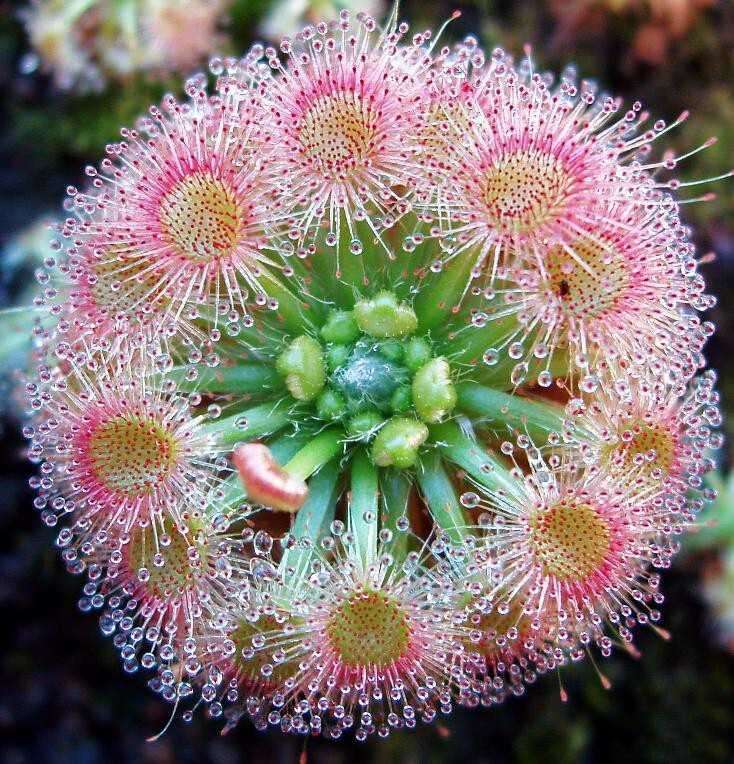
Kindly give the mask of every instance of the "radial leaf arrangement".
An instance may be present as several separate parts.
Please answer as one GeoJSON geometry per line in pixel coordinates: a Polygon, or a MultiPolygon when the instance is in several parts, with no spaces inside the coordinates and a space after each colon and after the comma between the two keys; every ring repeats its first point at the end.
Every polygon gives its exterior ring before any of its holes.
{"type": "Polygon", "coordinates": [[[27,381],[29,457],[38,465],[36,506],[45,524],[58,528],[57,545],[68,569],[84,578],[81,610],[96,611],[127,672],[142,671],[175,714],[207,713],[229,728],[243,718],[290,733],[365,738],[431,721],[458,705],[489,706],[524,692],[540,675],[620,649],[632,654],[638,625],[663,635],[661,577],[711,493],[702,482],[720,442],[718,396],[701,350],[714,328],[700,316],[710,306],[677,193],[687,185],[670,175],[681,158],[655,148],[674,123],[653,122],[637,102],[628,109],[567,71],[558,79],[535,71],[529,52],[517,63],[501,49],[486,57],[473,37],[447,48],[430,32],[410,34],[407,24],[344,13],[272,48],[253,47],[242,59],[212,60],[211,76],[189,79],[183,103],[169,96],[108,150],[83,189],[68,188],[67,217],[55,232],[56,257],[41,271],[35,366],[27,381]]]}

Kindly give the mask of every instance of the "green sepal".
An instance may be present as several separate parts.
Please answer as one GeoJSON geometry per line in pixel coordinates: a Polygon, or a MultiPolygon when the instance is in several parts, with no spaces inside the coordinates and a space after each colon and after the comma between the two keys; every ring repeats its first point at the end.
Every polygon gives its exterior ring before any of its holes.
{"type": "Polygon", "coordinates": [[[285,380],[286,385],[293,398],[300,401],[310,401],[317,397],[326,383],[326,366],[323,349],[317,340],[308,335],[300,335],[291,341],[277,359],[276,364],[276,369],[285,380]]]}
{"type": "Polygon", "coordinates": [[[404,364],[410,371],[415,372],[430,361],[433,354],[431,345],[428,340],[422,337],[412,337],[407,340],[405,347],[404,364]]]}
{"type": "Polygon", "coordinates": [[[406,417],[396,416],[387,421],[377,434],[372,444],[371,451],[372,459],[376,465],[383,467],[393,466],[403,470],[414,466],[418,457],[418,451],[428,437],[429,431],[425,424],[412,417],[406,417]]]}
{"type": "Polygon", "coordinates": [[[326,342],[344,345],[355,341],[360,335],[360,329],[358,325],[353,311],[337,310],[331,310],[328,315],[326,322],[320,331],[321,336],[326,342]]]}
{"type": "Polygon", "coordinates": [[[379,352],[381,356],[395,363],[400,363],[404,360],[405,350],[404,344],[402,341],[395,339],[389,339],[379,343],[379,352]]]}
{"type": "Polygon", "coordinates": [[[408,385],[402,385],[396,389],[391,397],[390,404],[391,411],[396,414],[403,413],[409,410],[412,405],[412,398],[411,387],[408,385]]]}
{"type": "Polygon", "coordinates": [[[435,423],[441,421],[454,409],[457,401],[457,395],[456,390],[451,380],[450,367],[445,358],[441,357],[431,360],[416,372],[412,384],[412,396],[413,404],[419,417],[426,423],[435,423]]]}
{"type": "Polygon", "coordinates": [[[517,483],[503,462],[471,437],[465,434],[456,422],[447,422],[431,427],[431,439],[442,453],[445,459],[452,462],[464,470],[476,481],[491,490],[507,490],[516,487],[517,483]]]}
{"type": "Polygon", "coordinates": [[[338,368],[346,363],[351,353],[351,347],[344,345],[333,345],[326,349],[326,361],[329,372],[332,373],[338,368]]]}
{"type": "Polygon", "coordinates": [[[394,338],[408,335],[413,333],[417,326],[417,319],[414,310],[405,302],[398,302],[396,295],[389,291],[381,291],[371,298],[358,301],[355,306],[354,313],[360,328],[364,333],[377,338],[394,338]]]}
{"type": "Polygon", "coordinates": [[[370,435],[384,422],[384,416],[375,410],[366,410],[353,416],[348,420],[346,428],[349,436],[353,438],[363,438],[370,435]]]}
{"type": "Polygon", "coordinates": [[[321,392],[316,401],[316,411],[319,418],[323,420],[329,420],[334,421],[343,417],[347,411],[347,403],[345,397],[337,391],[328,387],[321,392]]]}

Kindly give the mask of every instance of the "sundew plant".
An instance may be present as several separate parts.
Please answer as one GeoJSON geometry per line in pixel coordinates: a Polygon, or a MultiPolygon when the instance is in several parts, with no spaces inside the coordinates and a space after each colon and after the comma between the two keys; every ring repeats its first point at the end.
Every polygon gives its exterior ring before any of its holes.
{"type": "Polygon", "coordinates": [[[566,71],[558,78],[536,71],[529,48],[519,62],[500,48],[486,55],[473,37],[451,48],[429,31],[412,34],[393,12],[383,27],[365,13],[307,27],[276,49],[255,45],[242,59],[212,59],[210,75],[189,79],[184,101],[168,96],[111,145],[82,188],[71,187],[40,281],[33,367],[27,381],[29,456],[37,466],[35,508],[52,528],[65,566],[84,580],[80,609],[97,613],[127,672],[144,672],[175,718],[203,712],[227,730],[243,719],[287,733],[365,738],[431,721],[458,706],[487,707],[524,693],[540,676],[582,659],[594,662],[606,687],[602,660],[615,649],[634,654],[638,626],[665,636],[660,577],[713,492],[702,481],[720,444],[718,396],[702,352],[714,327],[701,316],[711,306],[680,204],[698,200],[673,173],[681,157],[657,148],[687,114],[667,124],[566,71]]]}

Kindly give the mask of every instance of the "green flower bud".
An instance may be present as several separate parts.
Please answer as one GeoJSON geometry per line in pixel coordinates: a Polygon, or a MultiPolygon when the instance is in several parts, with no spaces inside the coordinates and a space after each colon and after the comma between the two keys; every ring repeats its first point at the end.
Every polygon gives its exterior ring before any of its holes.
{"type": "Polygon", "coordinates": [[[413,404],[419,416],[424,422],[431,423],[439,422],[454,409],[457,401],[457,394],[454,386],[450,378],[450,367],[445,358],[440,357],[430,361],[419,369],[415,374],[412,385],[413,404]]]}
{"type": "Polygon", "coordinates": [[[402,362],[404,355],[404,343],[401,341],[392,339],[394,340],[387,340],[379,344],[379,353],[385,358],[393,362],[398,363],[402,362]]]}
{"type": "Polygon", "coordinates": [[[354,315],[353,311],[335,310],[331,310],[328,315],[326,323],[321,329],[321,335],[326,342],[342,344],[347,344],[353,342],[359,337],[361,332],[354,315]]]}
{"type": "Polygon", "coordinates": [[[371,455],[374,463],[378,466],[392,466],[402,469],[412,467],[416,462],[419,449],[428,437],[429,431],[425,424],[415,419],[406,417],[394,417],[385,424],[377,434],[371,448],[371,455]]]}
{"type": "Polygon", "coordinates": [[[310,401],[317,397],[325,385],[326,379],[326,366],[322,348],[318,341],[308,335],[301,335],[293,340],[278,357],[276,361],[276,370],[284,377],[286,386],[294,399],[301,401],[310,401]]]}
{"type": "Polygon", "coordinates": [[[417,327],[417,317],[412,308],[405,302],[398,303],[396,296],[390,291],[381,291],[374,298],[357,302],[354,309],[354,314],[360,329],[365,333],[371,336],[381,338],[389,338],[405,336],[413,333],[417,327]]]}
{"type": "Polygon", "coordinates": [[[346,426],[347,432],[350,437],[361,437],[366,436],[382,424],[384,420],[383,416],[378,412],[374,410],[367,410],[359,413],[349,419],[346,426]]]}
{"type": "Polygon", "coordinates": [[[401,413],[409,410],[412,405],[412,396],[410,386],[406,385],[402,385],[393,392],[390,402],[390,408],[395,413],[401,413]]]}
{"type": "Polygon", "coordinates": [[[334,345],[326,349],[326,360],[330,374],[332,373],[338,368],[346,363],[350,355],[351,349],[345,345],[334,345]]]}
{"type": "Polygon", "coordinates": [[[343,395],[336,391],[330,388],[326,388],[318,397],[316,401],[316,408],[319,418],[327,420],[335,420],[339,419],[346,413],[347,409],[346,401],[343,395]]]}
{"type": "Polygon", "coordinates": [[[404,363],[409,370],[415,372],[430,361],[432,357],[432,351],[430,343],[426,339],[419,337],[413,337],[406,341],[404,363]]]}
{"type": "Polygon", "coordinates": [[[359,342],[345,363],[334,372],[331,380],[334,387],[344,394],[349,408],[352,413],[376,408],[384,412],[389,412],[391,396],[398,386],[408,381],[407,371],[402,367],[388,360],[379,353],[371,351],[371,342],[359,342]]]}

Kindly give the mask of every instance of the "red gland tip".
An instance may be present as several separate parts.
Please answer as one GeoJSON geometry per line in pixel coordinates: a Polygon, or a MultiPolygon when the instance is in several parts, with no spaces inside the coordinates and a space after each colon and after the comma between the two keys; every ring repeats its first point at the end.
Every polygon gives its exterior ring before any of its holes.
{"type": "Polygon", "coordinates": [[[626,650],[631,657],[635,659],[640,659],[642,656],[642,654],[634,645],[628,644],[624,646],[626,650]]]}
{"type": "Polygon", "coordinates": [[[447,739],[451,737],[451,731],[445,726],[440,723],[436,725],[436,730],[439,736],[443,739],[447,739]]]}
{"type": "MultiPolygon", "coordinates": [[[[711,251],[704,254],[699,260],[699,264],[709,264],[715,262],[717,259],[717,254],[711,251]]],[[[716,525],[716,521],[707,521],[713,524],[714,528],[716,525]]]]}
{"type": "Polygon", "coordinates": [[[260,443],[249,443],[236,447],[232,458],[249,499],[277,511],[296,512],[304,503],[308,495],[308,487],[304,481],[291,475],[278,464],[268,447],[260,443]]]}
{"type": "Polygon", "coordinates": [[[454,10],[451,16],[451,19],[454,20],[460,18],[462,15],[462,11],[458,10],[454,10]]]}

